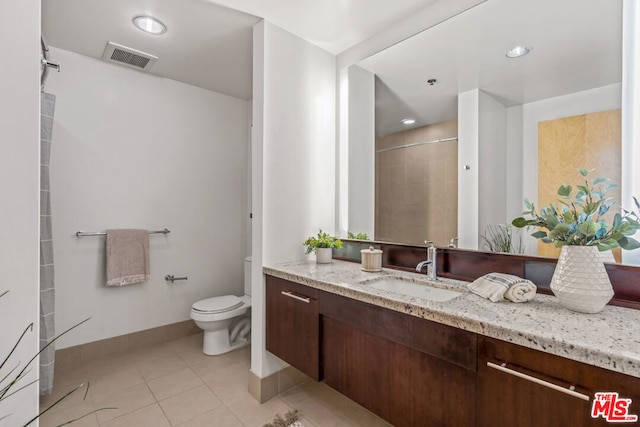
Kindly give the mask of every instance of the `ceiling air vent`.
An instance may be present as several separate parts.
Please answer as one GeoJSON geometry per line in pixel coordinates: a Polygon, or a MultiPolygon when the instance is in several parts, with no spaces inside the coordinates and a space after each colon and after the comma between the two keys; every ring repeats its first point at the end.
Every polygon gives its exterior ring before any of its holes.
{"type": "Polygon", "coordinates": [[[102,58],[108,61],[126,65],[138,69],[147,70],[154,64],[158,57],[141,51],[117,44],[112,42],[108,42],[104,51],[102,58]]]}

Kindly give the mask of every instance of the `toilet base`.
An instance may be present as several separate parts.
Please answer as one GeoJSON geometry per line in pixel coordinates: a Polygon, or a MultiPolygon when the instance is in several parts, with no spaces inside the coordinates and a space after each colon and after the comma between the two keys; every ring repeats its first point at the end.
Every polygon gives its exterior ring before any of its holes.
{"type": "Polygon", "coordinates": [[[239,348],[244,347],[250,344],[250,340],[238,340],[234,343],[230,343],[229,338],[229,331],[226,329],[215,331],[204,331],[203,346],[203,353],[207,355],[218,355],[226,353],[239,348]]]}
{"type": "Polygon", "coordinates": [[[205,330],[203,337],[203,353],[207,355],[218,355],[226,353],[249,345],[251,341],[250,338],[250,317],[242,317],[234,321],[230,328],[225,328],[218,330],[205,330]]]}

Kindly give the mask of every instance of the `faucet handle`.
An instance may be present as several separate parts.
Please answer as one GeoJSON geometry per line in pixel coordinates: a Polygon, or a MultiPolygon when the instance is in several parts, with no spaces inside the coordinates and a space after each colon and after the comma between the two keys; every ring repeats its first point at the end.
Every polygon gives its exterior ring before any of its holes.
{"type": "Polygon", "coordinates": [[[424,242],[426,246],[431,245],[432,248],[436,246],[435,245],[433,241],[425,240],[424,242]]]}

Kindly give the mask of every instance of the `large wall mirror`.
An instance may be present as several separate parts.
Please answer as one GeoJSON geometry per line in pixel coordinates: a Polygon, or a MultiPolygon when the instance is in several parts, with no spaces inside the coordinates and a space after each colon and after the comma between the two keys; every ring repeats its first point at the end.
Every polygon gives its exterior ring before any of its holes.
{"type": "MultiPolygon", "coordinates": [[[[487,0],[487,1],[357,63],[348,69],[349,96],[349,232],[369,232],[375,240],[419,245],[427,238],[444,247],[456,236],[462,248],[486,250],[487,230],[508,223],[522,212],[524,197],[537,202],[539,182],[556,179],[558,164],[545,160],[557,145],[559,151],[575,136],[570,128],[556,132],[557,140],[546,144],[546,154],[539,153],[538,135],[541,124],[556,120],[595,113],[612,112],[605,127],[619,153],[622,143],[620,117],[622,102],[622,0],[542,0],[535,2],[523,0],[487,0]],[[506,51],[524,46],[530,50],[524,56],[509,58],[506,51]],[[376,182],[371,192],[353,183],[365,183],[376,182]]],[[[577,168],[614,166],[614,170],[596,171],[623,185],[618,160],[600,157],[591,163],[575,155],[575,165],[561,163],[578,180],[577,168]]],[[[538,254],[537,242],[522,231],[521,253],[538,254]]]]}

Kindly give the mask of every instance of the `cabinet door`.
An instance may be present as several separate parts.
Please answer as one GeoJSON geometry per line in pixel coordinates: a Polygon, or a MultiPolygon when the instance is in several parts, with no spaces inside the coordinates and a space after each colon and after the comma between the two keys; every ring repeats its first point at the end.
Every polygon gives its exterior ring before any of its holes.
{"type": "Polygon", "coordinates": [[[326,384],[363,406],[384,419],[390,420],[390,401],[391,387],[389,371],[389,357],[390,347],[388,341],[331,318],[322,317],[322,332],[323,338],[322,353],[324,380],[326,384]]]}
{"type": "Polygon", "coordinates": [[[640,415],[640,379],[494,339],[483,337],[479,344],[478,389],[478,427],[537,426],[559,427],[574,426],[597,426],[612,425],[603,417],[591,418],[591,411],[595,392],[618,392],[620,398],[633,399],[627,413],[640,415]]]}
{"type": "Polygon", "coordinates": [[[283,360],[316,380],[320,380],[319,357],[319,334],[318,293],[316,289],[271,276],[266,276],[266,349],[283,360]]]}
{"type": "Polygon", "coordinates": [[[392,386],[389,397],[391,404],[389,421],[396,426],[445,427],[476,426],[476,373],[446,361],[392,342],[390,360],[391,378],[392,386]]]}
{"type": "Polygon", "coordinates": [[[349,299],[320,292],[322,329],[322,354],[324,378],[327,384],[396,426],[444,427],[475,426],[476,363],[468,353],[476,354],[475,337],[466,332],[349,299]]]}

